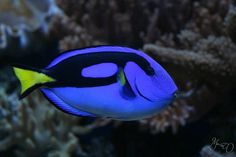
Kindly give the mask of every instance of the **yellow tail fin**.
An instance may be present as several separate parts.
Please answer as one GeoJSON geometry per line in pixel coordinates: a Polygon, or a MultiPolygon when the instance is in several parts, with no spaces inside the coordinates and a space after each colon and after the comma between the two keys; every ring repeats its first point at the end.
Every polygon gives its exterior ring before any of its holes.
{"type": "Polygon", "coordinates": [[[23,95],[26,91],[30,89],[36,85],[42,84],[44,83],[56,81],[54,79],[50,77],[45,74],[30,70],[26,69],[23,69],[15,67],[13,68],[15,73],[21,84],[21,95],[23,95]]]}

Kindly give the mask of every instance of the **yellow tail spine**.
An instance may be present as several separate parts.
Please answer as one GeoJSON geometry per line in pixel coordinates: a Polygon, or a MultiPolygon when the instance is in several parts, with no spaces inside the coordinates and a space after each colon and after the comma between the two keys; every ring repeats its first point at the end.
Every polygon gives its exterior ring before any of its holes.
{"type": "Polygon", "coordinates": [[[41,84],[49,82],[51,82],[55,81],[54,79],[49,76],[45,75],[45,74],[30,70],[26,69],[23,69],[15,67],[13,68],[15,73],[21,84],[21,94],[22,94],[35,85],[41,84]]]}

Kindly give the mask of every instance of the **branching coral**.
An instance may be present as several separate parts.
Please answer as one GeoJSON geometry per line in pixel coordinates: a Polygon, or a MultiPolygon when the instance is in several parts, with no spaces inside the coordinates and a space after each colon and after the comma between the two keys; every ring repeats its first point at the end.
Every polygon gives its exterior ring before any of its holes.
{"type": "Polygon", "coordinates": [[[54,1],[55,0],[44,0],[42,1],[38,0],[32,1],[28,0],[24,0],[16,1],[17,0],[10,1],[6,0],[2,0],[0,3],[0,22],[7,26],[11,27],[13,29],[24,29],[29,31],[33,31],[43,26],[46,21],[46,18],[54,14],[56,14],[61,11],[60,10],[56,5],[54,1]]]}
{"type": "Polygon", "coordinates": [[[188,119],[190,115],[193,110],[193,107],[190,106],[184,103],[187,103],[183,101],[183,100],[178,102],[177,101],[173,103],[173,104],[169,106],[157,115],[150,118],[146,119],[140,121],[142,126],[143,127],[148,126],[153,134],[159,133],[160,132],[164,132],[170,127],[172,128],[172,132],[175,133],[177,132],[179,126],[182,126],[186,124],[186,120],[188,119]]]}
{"type": "Polygon", "coordinates": [[[234,27],[234,8],[232,4],[227,14],[229,3],[225,1],[220,1],[216,3],[210,2],[195,2],[193,6],[199,8],[194,10],[195,20],[191,20],[187,22],[184,29],[174,36],[172,34],[171,38],[166,38],[166,34],[154,44],[146,44],[142,47],[144,51],[152,56],[161,63],[164,64],[173,75],[179,85],[180,90],[184,90],[186,85],[182,82],[190,82],[196,84],[202,88],[197,88],[195,94],[191,98],[186,100],[187,104],[191,104],[194,109],[194,114],[190,115],[190,119],[196,119],[205,113],[206,113],[216,105],[224,101],[226,93],[230,92],[235,86],[236,70],[236,46],[234,42],[234,37],[233,32],[229,33],[234,27]],[[201,101],[205,98],[205,102],[201,101]]]}
{"type": "Polygon", "coordinates": [[[59,47],[60,51],[64,51],[69,49],[73,49],[87,46],[92,45],[93,45],[94,42],[92,36],[88,33],[86,29],[83,28],[70,18],[63,16],[55,16],[52,20],[49,27],[50,29],[50,33],[52,37],[60,41],[59,43],[59,47]]]}
{"type": "Polygon", "coordinates": [[[71,124],[76,124],[78,120],[72,118],[67,117],[64,115],[51,108],[47,102],[43,99],[35,92],[21,103],[18,99],[16,94],[14,94],[7,96],[1,88],[1,112],[4,113],[1,118],[1,127],[0,131],[3,136],[0,141],[1,151],[6,150],[13,146],[16,146],[20,149],[16,149],[15,152],[19,156],[32,156],[33,153],[35,157],[36,156],[40,156],[48,150],[58,150],[56,151],[49,152],[49,154],[60,151],[60,154],[67,154],[67,156],[79,146],[78,141],[74,134],[70,131],[71,124]],[[71,119],[68,121],[67,119],[71,119]]]}
{"type": "Polygon", "coordinates": [[[14,153],[18,156],[41,156],[47,154],[51,157],[69,157],[73,153],[84,153],[80,147],[77,135],[85,134],[97,127],[100,127],[107,124],[110,121],[106,121],[98,119],[87,125],[80,125],[81,118],[71,116],[59,111],[50,104],[40,94],[35,92],[22,101],[19,101],[17,96],[14,92],[10,95],[7,95],[5,90],[1,87],[0,96],[0,115],[1,113],[0,122],[1,125],[0,130],[0,151],[6,151],[12,147],[16,147],[18,149],[14,149],[14,153]]]}
{"type": "Polygon", "coordinates": [[[232,78],[236,77],[236,66],[235,62],[236,58],[236,45],[232,44],[229,39],[222,38],[218,38],[218,39],[210,37],[206,40],[201,40],[199,44],[200,46],[201,44],[201,49],[206,50],[205,52],[195,52],[187,50],[178,50],[171,48],[167,48],[151,44],[148,44],[144,45],[144,51],[150,54],[159,60],[166,62],[171,63],[177,66],[181,66],[183,68],[188,68],[189,71],[194,71],[194,73],[201,74],[198,72],[203,72],[207,74],[208,75],[212,74],[212,75],[229,77],[229,79],[232,78]],[[221,45],[213,43],[218,41],[222,44],[221,45]],[[218,45],[220,48],[224,48],[224,50],[218,49],[218,45]],[[214,51],[215,55],[211,54],[211,51],[214,51]],[[221,43],[226,43],[225,46],[221,43]]]}
{"type": "MultiPolygon", "coordinates": [[[[23,54],[23,52],[26,53],[32,52],[32,44],[37,43],[38,45],[42,45],[38,41],[47,40],[48,36],[48,27],[51,16],[58,15],[62,15],[62,11],[58,8],[54,1],[55,0],[41,0],[43,1],[37,0],[33,1],[29,0],[14,0],[10,1],[6,0],[2,0],[0,3],[0,57],[11,56],[19,56],[23,54]],[[29,50],[31,51],[26,51],[29,50]]],[[[38,48],[38,46],[35,47],[38,48]]]]}

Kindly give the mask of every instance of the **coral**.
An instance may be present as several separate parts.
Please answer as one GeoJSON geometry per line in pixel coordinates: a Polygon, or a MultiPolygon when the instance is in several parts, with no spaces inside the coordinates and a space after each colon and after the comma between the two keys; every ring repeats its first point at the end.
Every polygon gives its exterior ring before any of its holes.
{"type": "Polygon", "coordinates": [[[59,49],[60,51],[64,51],[69,49],[73,49],[83,47],[94,45],[98,45],[99,42],[94,41],[94,40],[87,30],[76,23],[71,19],[65,16],[55,16],[52,20],[49,27],[50,33],[52,37],[58,40],[59,40],[59,49]]]}
{"type": "Polygon", "coordinates": [[[203,39],[196,44],[198,46],[202,48],[196,48],[201,52],[196,52],[188,50],[178,50],[171,48],[162,47],[157,45],[149,44],[144,45],[144,51],[148,53],[156,58],[161,61],[171,63],[175,65],[180,66],[183,68],[188,68],[189,71],[194,71],[195,75],[197,73],[200,78],[202,72],[208,75],[214,75],[219,77],[222,76],[228,77],[228,79],[236,77],[236,66],[235,62],[236,58],[236,45],[233,44],[230,39],[224,38],[218,38],[210,37],[207,39],[203,39]]]}
{"type": "MultiPolygon", "coordinates": [[[[192,48],[192,50],[184,50],[167,47],[160,46],[152,44],[148,44],[144,45],[143,50],[161,62],[167,64],[171,64],[171,71],[173,74],[175,70],[181,73],[181,77],[177,72],[174,76],[179,83],[181,91],[185,88],[180,82],[190,82],[197,85],[202,87],[197,88],[195,94],[191,97],[187,99],[185,103],[191,105],[194,109],[193,114],[187,117],[179,115],[178,120],[184,118],[188,121],[192,121],[189,119],[198,119],[202,116],[208,112],[217,104],[224,101],[224,96],[234,87],[231,85],[235,84],[236,71],[236,46],[229,38],[223,37],[216,37],[210,36],[206,39],[197,39],[199,38],[196,34],[189,32],[184,32],[191,36],[191,38],[188,38],[189,43],[195,41],[195,44],[192,48]],[[188,73],[183,73],[186,71],[188,73]],[[222,90],[215,90],[220,89],[222,90]]],[[[149,123],[153,125],[159,129],[155,130],[164,130],[161,125],[170,125],[173,120],[162,118],[162,119],[157,116],[156,119],[156,125],[155,122],[152,118],[149,123]],[[158,121],[162,121],[159,124],[158,121]]],[[[181,35],[182,40],[186,41],[185,35],[181,35]]],[[[172,117],[172,112],[168,116],[172,117]]],[[[176,125],[176,121],[174,124],[176,125]]]]}
{"type": "Polygon", "coordinates": [[[17,30],[20,29],[31,31],[33,31],[43,26],[46,21],[46,18],[54,14],[56,14],[61,11],[60,10],[56,5],[54,1],[52,0],[45,0],[41,1],[37,0],[33,1],[28,0],[24,0],[18,1],[14,0],[12,1],[2,0],[0,3],[0,22],[12,28],[17,30]]]}
{"type": "Polygon", "coordinates": [[[224,24],[224,17],[226,16],[228,9],[229,5],[229,1],[222,0],[218,1],[219,0],[215,0],[211,1],[199,1],[193,2],[193,6],[192,19],[187,22],[185,26],[186,29],[190,29],[200,34],[204,37],[206,37],[209,35],[214,35],[218,36],[219,35],[224,34],[224,24]]]}
{"type": "Polygon", "coordinates": [[[152,118],[145,119],[140,121],[143,128],[144,127],[148,126],[149,127],[151,132],[154,134],[161,132],[165,132],[167,128],[171,127],[173,133],[177,133],[178,127],[182,125],[182,126],[186,124],[186,119],[188,119],[190,115],[193,110],[193,107],[189,106],[190,105],[185,104],[184,100],[180,101],[176,101],[161,112],[155,116],[151,117],[152,118]]]}
{"type": "Polygon", "coordinates": [[[224,25],[224,18],[227,13],[229,2],[224,0],[218,1],[217,0],[211,1],[187,1],[189,0],[181,1],[179,0],[175,1],[171,0],[161,1],[147,0],[149,1],[118,1],[120,0],[104,1],[93,0],[85,1],[80,1],[72,0],[66,3],[61,0],[57,0],[58,4],[70,18],[75,20],[85,28],[97,39],[101,41],[107,41],[112,44],[133,45],[131,46],[140,47],[143,43],[154,42],[161,39],[168,34],[177,34],[184,28],[193,30],[206,36],[210,34],[218,35],[224,32],[222,28],[224,25]]]}
{"type": "Polygon", "coordinates": [[[16,0],[10,1],[6,0],[2,0],[0,3],[0,56],[1,58],[7,56],[7,57],[18,56],[34,51],[31,49],[36,49],[41,46],[46,44],[41,41],[48,41],[48,27],[51,17],[55,15],[63,15],[63,13],[57,6],[53,0],[41,0],[43,1],[37,0],[33,1],[29,0],[19,0],[21,1],[16,0]],[[32,44],[34,44],[37,43],[37,46],[34,45],[35,48],[32,48],[32,44]]]}
{"type": "Polygon", "coordinates": [[[88,133],[95,128],[103,126],[110,122],[110,120],[102,120],[98,119],[86,125],[79,125],[82,119],[78,117],[74,117],[66,114],[60,111],[55,108],[45,99],[44,99],[40,93],[36,92],[33,93],[22,101],[19,101],[15,91],[11,94],[7,94],[5,90],[8,87],[2,86],[5,88],[0,88],[0,125],[1,123],[0,132],[0,152],[8,150],[13,147],[17,147],[15,148],[13,153],[19,157],[24,156],[41,156],[47,153],[49,157],[69,157],[73,153],[84,153],[80,147],[79,141],[77,136],[88,133]],[[80,152],[77,150],[81,150],[80,152]]]}
{"type": "Polygon", "coordinates": [[[40,156],[48,150],[54,150],[49,152],[50,155],[59,151],[60,156],[67,155],[65,156],[70,156],[69,154],[74,151],[80,146],[77,139],[70,129],[71,124],[76,124],[79,119],[75,119],[62,114],[51,108],[46,100],[42,99],[41,96],[36,93],[34,93],[26,99],[24,99],[21,103],[18,99],[16,94],[14,93],[8,96],[1,88],[1,127],[0,131],[2,136],[0,142],[1,147],[1,151],[6,150],[14,146],[19,147],[14,152],[19,156],[32,156],[33,153],[35,157],[36,156],[40,156]]]}
{"type": "MultiPolygon", "coordinates": [[[[158,40],[154,43],[144,44],[143,49],[144,51],[166,66],[178,83],[180,90],[184,90],[186,85],[187,84],[182,82],[189,82],[199,87],[191,97],[186,99],[186,104],[190,104],[194,108],[193,113],[185,120],[190,121],[195,120],[207,113],[218,104],[226,100],[225,94],[226,95],[235,87],[236,69],[236,46],[234,42],[234,15],[235,7],[230,2],[221,0],[223,1],[204,1],[194,2],[193,5],[194,9],[192,14],[194,19],[187,21],[183,28],[179,33],[173,34],[165,34],[158,40]]],[[[169,124],[170,120],[166,120],[165,123],[159,123],[159,125],[164,124],[169,124]]],[[[150,123],[154,120],[151,119],[149,123],[150,123]]]]}
{"type": "MultiPolygon", "coordinates": [[[[202,1],[193,3],[193,7],[192,20],[187,21],[182,30],[176,34],[165,34],[154,44],[144,44],[143,50],[152,56],[157,60],[167,66],[180,86],[180,91],[185,88],[180,82],[191,82],[195,84],[201,84],[202,87],[197,89],[197,90],[192,98],[186,100],[187,104],[189,104],[194,108],[193,113],[185,120],[190,121],[198,119],[209,111],[219,103],[224,101],[224,96],[233,88],[232,85],[235,84],[236,70],[236,46],[234,43],[234,35],[232,31],[234,27],[234,8],[232,4],[229,8],[230,3],[222,0],[223,1],[202,1]],[[228,32],[229,37],[224,33],[228,32]]],[[[168,120],[165,122],[168,124],[168,120]]]]}

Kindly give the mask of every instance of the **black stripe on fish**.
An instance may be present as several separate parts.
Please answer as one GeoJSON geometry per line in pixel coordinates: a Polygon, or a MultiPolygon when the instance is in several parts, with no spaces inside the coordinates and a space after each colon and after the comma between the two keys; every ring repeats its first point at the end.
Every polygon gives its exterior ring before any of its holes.
{"type": "Polygon", "coordinates": [[[51,83],[51,86],[55,87],[60,86],[65,86],[88,87],[103,86],[118,82],[117,81],[116,76],[115,74],[111,76],[103,78],[93,78],[83,77],[81,73],[83,69],[83,68],[94,65],[102,63],[113,63],[120,67],[124,68],[127,62],[133,62],[137,64],[147,75],[153,75],[153,71],[149,63],[146,59],[139,55],[134,53],[114,52],[93,52],[95,53],[80,54],[70,57],[60,62],[54,66],[48,69],[47,70],[47,74],[57,80],[57,82],[53,83],[51,83]]]}

